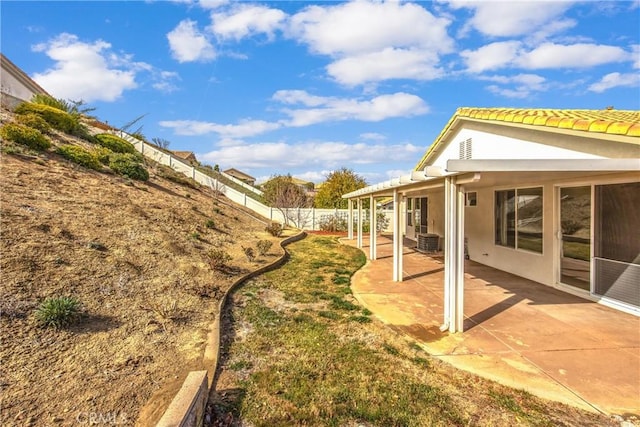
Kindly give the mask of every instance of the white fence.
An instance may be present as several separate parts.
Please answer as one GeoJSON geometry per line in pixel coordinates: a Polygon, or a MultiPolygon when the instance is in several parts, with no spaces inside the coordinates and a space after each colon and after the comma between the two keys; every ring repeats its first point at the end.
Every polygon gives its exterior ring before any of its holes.
{"type": "MultiPolygon", "coordinates": [[[[261,203],[243,193],[231,188],[218,180],[198,170],[193,166],[126,133],[119,131],[113,133],[131,143],[137,151],[159,163],[168,166],[201,184],[209,187],[223,194],[232,201],[253,211],[267,220],[291,225],[303,230],[320,230],[322,224],[328,221],[344,221],[345,228],[347,223],[348,209],[290,208],[286,209],[272,208],[261,203]]],[[[378,215],[384,215],[386,227],[381,231],[388,231],[392,229],[392,211],[386,210],[378,210],[378,215]]],[[[262,192],[226,174],[222,175],[231,178],[236,183],[242,183],[244,188],[250,187],[257,194],[261,194],[262,192]]],[[[369,224],[369,210],[364,210],[363,215],[364,224],[369,224]]],[[[357,222],[357,211],[354,209],[354,222],[357,222]]]]}

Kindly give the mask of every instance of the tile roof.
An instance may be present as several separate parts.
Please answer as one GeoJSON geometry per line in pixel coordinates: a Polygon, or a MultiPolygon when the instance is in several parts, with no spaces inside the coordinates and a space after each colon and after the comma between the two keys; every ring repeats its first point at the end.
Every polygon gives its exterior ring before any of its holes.
{"type": "Polygon", "coordinates": [[[488,120],[527,124],[537,126],[543,126],[577,130],[590,132],[605,133],[640,137],[640,111],[618,110],[571,110],[549,109],[517,109],[495,108],[459,108],[455,116],[488,120]]]}
{"type": "Polygon", "coordinates": [[[429,149],[417,164],[416,169],[420,167],[434,150],[441,144],[444,137],[456,120],[460,118],[467,118],[492,122],[502,122],[522,126],[536,126],[602,134],[616,135],[634,137],[640,137],[640,111],[634,110],[617,110],[613,109],[597,110],[571,109],[524,109],[502,108],[482,108],[462,107],[457,109],[429,149]]]}

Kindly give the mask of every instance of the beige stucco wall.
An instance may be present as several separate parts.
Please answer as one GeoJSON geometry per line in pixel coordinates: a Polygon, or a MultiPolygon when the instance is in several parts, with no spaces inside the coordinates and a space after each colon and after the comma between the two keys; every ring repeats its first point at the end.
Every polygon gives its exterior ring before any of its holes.
{"type": "Polygon", "coordinates": [[[555,286],[557,282],[557,272],[559,268],[559,249],[557,245],[556,235],[559,225],[558,217],[559,213],[556,191],[562,186],[602,184],[639,181],[640,173],[620,173],[593,177],[586,177],[552,181],[543,184],[533,181],[520,184],[516,188],[536,187],[543,186],[543,253],[541,254],[499,246],[495,244],[494,227],[494,191],[515,187],[512,186],[498,186],[474,188],[470,191],[476,191],[478,203],[476,207],[465,207],[465,236],[468,240],[469,255],[471,260],[533,280],[537,282],[551,286],[555,286]]]}
{"type": "Polygon", "coordinates": [[[13,97],[26,101],[30,100],[35,93],[32,91],[23,84],[8,70],[4,67],[2,67],[0,75],[1,77],[1,88],[2,92],[12,96],[13,97]]]}

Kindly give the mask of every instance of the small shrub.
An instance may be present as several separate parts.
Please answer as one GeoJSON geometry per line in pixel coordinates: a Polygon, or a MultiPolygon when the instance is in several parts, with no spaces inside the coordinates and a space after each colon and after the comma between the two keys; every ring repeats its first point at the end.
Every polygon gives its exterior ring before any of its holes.
{"type": "Polygon", "coordinates": [[[212,219],[208,219],[205,224],[206,228],[211,229],[215,229],[215,221],[212,219]]]}
{"type": "Polygon", "coordinates": [[[343,231],[347,230],[347,219],[339,215],[322,215],[319,221],[319,226],[320,230],[325,231],[329,231],[334,232],[339,231],[343,231]]]}
{"type": "Polygon", "coordinates": [[[272,236],[278,237],[282,235],[283,229],[282,225],[276,222],[271,222],[265,229],[265,231],[269,232],[272,236]]]}
{"type": "Polygon", "coordinates": [[[370,323],[373,321],[368,316],[364,316],[360,315],[358,316],[352,316],[348,319],[350,320],[359,323],[370,323]]]}
{"type": "Polygon", "coordinates": [[[56,152],[66,159],[78,164],[94,170],[100,170],[102,167],[100,162],[96,156],[91,152],[79,146],[66,144],[59,147],[56,152]]]}
{"type": "Polygon", "coordinates": [[[80,304],[78,300],[72,297],[59,297],[55,298],[49,298],[42,302],[37,309],[35,314],[37,320],[41,326],[59,328],[67,326],[77,319],[80,314],[80,304]]]}
{"type": "Polygon", "coordinates": [[[54,128],[68,134],[73,134],[81,125],[79,120],[79,116],[72,115],[60,109],[48,105],[26,102],[21,104],[15,109],[15,113],[19,115],[31,114],[35,114],[41,117],[50,125],[54,128]]]}
{"type": "Polygon", "coordinates": [[[114,154],[113,151],[112,151],[105,147],[99,146],[98,146],[94,148],[93,153],[101,164],[106,165],[108,165],[110,161],[110,157],[114,154]]]}
{"type": "Polygon", "coordinates": [[[255,253],[253,248],[251,247],[242,247],[242,249],[249,262],[253,262],[255,259],[255,253]]]}
{"type": "Polygon", "coordinates": [[[195,240],[200,240],[201,236],[200,233],[196,232],[192,232],[190,235],[191,238],[195,240]]]}
{"type": "Polygon", "coordinates": [[[139,161],[138,157],[132,154],[123,154],[117,153],[110,156],[109,167],[117,173],[135,180],[145,181],[149,179],[149,173],[139,161]]]}
{"type": "Polygon", "coordinates": [[[40,151],[48,149],[51,145],[50,141],[38,130],[19,124],[9,123],[0,128],[0,137],[28,147],[40,151]]]}
{"type": "Polygon", "coordinates": [[[334,320],[340,319],[341,316],[337,313],[333,311],[319,311],[318,314],[321,318],[322,317],[329,319],[334,320]]]}
{"type": "Polygon", "coordinates": [[[115,153],[128,153],[132,154],[136,153],[135,147],[127,141],[115,135],[109,134],[99,134],[94,136],[95,137],[99,145],[109,149],[115,153]]]}
{"type": "Polygon", "coordinates": [[[51,130],[51,126],[40,116],[36,114],[32,113],[26,113],[28,114],[18,115],[17,118],[18,123],[39,131],[44,134],[48,134],[51,130]]]}
{"type": "Polygon", "coordinates": [[[107,247],[103,244],[100,242],[96,241],[92,241],[87,244],[87,248],[100,251],[106,251],[107,249],[107,247]]]}
{"type": "Polygon", "coordinates": [[[209,264],[212,269],[217,270],[222,270],[226,268],[228,262],[232,259],[230,255],[221,249],[211,249],[207,254],[207,259],[209,264]]]}
{"type": "Polygon", "coordinates": [[[269,251],[272,246],[272,242],[268,240],[259,240],[256,244],[257,250],[259,255],[261,256],[265,256],[269,251]]]}

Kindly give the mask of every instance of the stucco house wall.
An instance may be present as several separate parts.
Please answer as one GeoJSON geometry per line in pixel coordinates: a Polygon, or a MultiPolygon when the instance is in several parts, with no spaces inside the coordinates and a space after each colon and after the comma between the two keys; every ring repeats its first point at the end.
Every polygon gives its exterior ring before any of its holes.
{"type": "Polygon", "coordinates": [[[0,84],[2,96],[2,105],[6,106],[9,108],[14,108],[22,102],[31,100],[34,94],[48,94],[45,90],[36,83],[25,73],[18,67],[10,61],[7,57],[0,53],[0,84]]]}

